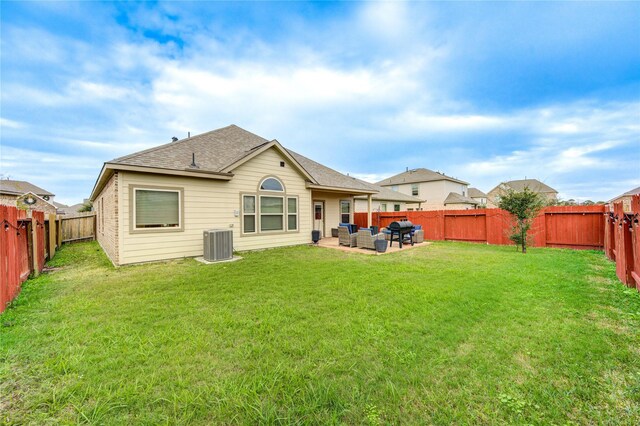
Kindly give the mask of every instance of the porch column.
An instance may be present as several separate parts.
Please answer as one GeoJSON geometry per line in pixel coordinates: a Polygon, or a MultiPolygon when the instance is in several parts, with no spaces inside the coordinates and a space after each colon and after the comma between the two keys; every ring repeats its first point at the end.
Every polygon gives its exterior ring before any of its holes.
{"type": "Polygon", "coordinates": [[[369,227],[369,229],[372,225],[372,194],[368,194],[367,199],[368,203],[367,216],[367,227],[369,227]]]}

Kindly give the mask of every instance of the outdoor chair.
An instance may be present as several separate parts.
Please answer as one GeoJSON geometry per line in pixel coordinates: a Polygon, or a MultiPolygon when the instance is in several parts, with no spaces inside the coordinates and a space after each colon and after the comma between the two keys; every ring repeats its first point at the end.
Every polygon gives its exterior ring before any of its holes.
{"type": "Polygon", "coordinates": [[[422,230],[422,226],[417,224],[414,228],[412,239],[413,243],[420,243],[424,242],[424,230],[422,230]]]}
{"type": "Polygon", "coordinates": [[[420,243],[424,242],[424,230],[420,229],[413,231],[413,236],[412,238],[414,243],[420,243]]]}
{"type": "Polygon", "coordinates": [[[357,241],[357,234],[349,232],[349,228],[346,226],[339,226],[338,231],[339,245],[345,245],[351,247],[356,247],[357,241]]]}
{"type": "Polygon", "coordinates": [[[372,236],[370,229],[366,228],[367,229],[359,229],[357,236],[357,247],[362,248],[366,248],[375,250],[375,240],[382,239],[384,241],[385,237],[384,233],[380,233],[372,236]]]}

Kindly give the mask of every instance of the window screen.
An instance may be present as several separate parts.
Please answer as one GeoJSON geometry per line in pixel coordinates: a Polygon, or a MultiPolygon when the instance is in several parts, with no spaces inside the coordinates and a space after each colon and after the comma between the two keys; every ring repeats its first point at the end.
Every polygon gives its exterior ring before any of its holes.
{"type": "Polygon", "coordinates": [[[167,228],[180,226],[180,195],[179,191],[167,190],[135,189],[135,228],[167,228]]]}

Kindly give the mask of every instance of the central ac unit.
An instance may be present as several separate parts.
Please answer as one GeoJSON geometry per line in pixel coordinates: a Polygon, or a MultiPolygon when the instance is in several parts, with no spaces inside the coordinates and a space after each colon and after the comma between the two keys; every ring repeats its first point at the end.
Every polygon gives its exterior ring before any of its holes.
{"type": "Polygon", "coordinates": [[[233,230],[217,229],[205,230],[203,234],[204,246],[204,259],[207,261],[214,261],[229,260],[233,258],[233,230]]]}

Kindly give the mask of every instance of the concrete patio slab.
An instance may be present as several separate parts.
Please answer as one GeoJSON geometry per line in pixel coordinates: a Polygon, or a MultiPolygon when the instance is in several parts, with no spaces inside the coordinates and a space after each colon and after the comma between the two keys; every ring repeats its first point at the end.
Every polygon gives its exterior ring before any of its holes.
{"type": "Polygon", "coordinates": [[[398,243],[394,241],[393,246],[390,248],[387,241],[387,249],[385,253],[378,253],[374,250],[354,247],[350,247],[339,245],[339,239],[335,237],[325,237],[320,240],[317,245],[318,247],[335,249],[347,252],[358,253],[372,255],[381,255],[403,251],[430,245],[430,242],[417,243],[412,246],[411,244],[404,244],[402,249],[399,248],[398,243]]]}

